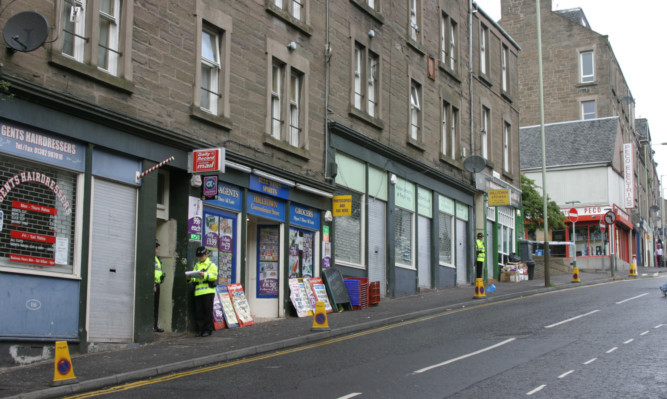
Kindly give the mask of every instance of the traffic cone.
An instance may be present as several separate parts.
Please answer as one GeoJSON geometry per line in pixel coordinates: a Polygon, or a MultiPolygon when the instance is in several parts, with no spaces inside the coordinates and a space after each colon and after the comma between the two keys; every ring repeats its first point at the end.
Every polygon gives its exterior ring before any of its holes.
{"type": "Polygon", "coordinates": [[[570,282],[575,283],[579,283],[580,281],[579,274],[579,270],[577,266],[575,264],[573,267],[572,281],[570,282]]]}
{"type": "Polygon", "coordinates": [[[324,302],[322,301],[317,301],[316,306],[315,313],[313,319],[313,323],[311,331],[330,331],[327,319],[327,315],[324,302]]]}
{"type": "Polygon", "coordinates": [[[483,278],[477,278],[476,280],[475,287],[475,291],[473,299],[482,299],[486,297],[483,278]]]}
{"type": "Polygon", "coordinates": [[[56,341],[55,346],[54,371],[54,378],[51,386],[57,386],[78,383],[73,371],[73,367],[68,349],[68,345],[66,341],[56,341]]]}
{"type": "Polygon", "coordinates": [[[633,256],[632,261],[630,265],[629,277],[637,277],[636,258],[636,256],[633,256]]]}

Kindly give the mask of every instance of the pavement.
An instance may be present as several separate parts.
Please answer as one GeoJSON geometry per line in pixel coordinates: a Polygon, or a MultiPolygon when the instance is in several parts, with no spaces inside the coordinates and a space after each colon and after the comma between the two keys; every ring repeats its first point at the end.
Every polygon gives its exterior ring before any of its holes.
{"type": "MultiPolygon", "coordinates": [[[[551,286],[545,287],[543,279],[517,282],[492,282],[497,287],[494,292],[486,292],[486,297],[474,299],[474,285],[428,291],[419,294],[393,299],[383,298],[378,305],[359,310],[348,310],[327,314],[327,322],[331,331],[312,331],[313,317],[273,319],[249,326],[215,331],[211,337],[197,337],[192,333],[168,333],[156,334],[156,342],[128,345],[119,350],[82,354],[70,353],[76,383],[52,387],[54,376],[54,360],[0,369],[0,398],[55,398],[97,390],[102,388],[136,381],[298,346],[438,313],[463,307],[533,295],[544,292],[631,278],[625,273],[617,272],[613,279],[608,272],[580,272],[580,283],[572,283],[572,275],[550,276],[551,286]]],[[[637,267],[638,278],[667,276],[667,268],[649,268],[637,267]]]]}

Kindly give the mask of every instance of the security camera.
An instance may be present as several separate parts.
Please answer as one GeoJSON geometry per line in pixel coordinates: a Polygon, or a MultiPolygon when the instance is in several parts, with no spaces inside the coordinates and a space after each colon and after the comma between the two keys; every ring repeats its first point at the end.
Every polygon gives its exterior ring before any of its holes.
{"type": "Polygon", "coordinates": [[[296,50],[297,46],[295,42],[293,41],[291,42],[287,45],[288,50],[292,51],[296,50]]]}
{"type": "Polygon", "coordinates": [[[368,32],[368,36],[371,38],[374,38],[375,36],[376,35],[374,30],[372,29],[368,32]]]}

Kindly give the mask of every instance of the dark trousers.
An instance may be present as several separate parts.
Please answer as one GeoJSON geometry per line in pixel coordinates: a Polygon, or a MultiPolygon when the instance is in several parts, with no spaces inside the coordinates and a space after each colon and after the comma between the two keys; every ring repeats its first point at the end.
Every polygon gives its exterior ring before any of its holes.
{"type": "Polygon", "coordinates": [[[476,261],[476,278],[482,278],[484,262],[476,261]]]}
{"type": "Polygon", "coordinates": [[[213,293],[195,296],[195,313],[197,328],[198,332],[211,332],[214,330],[213,317],[213,308],[214,292],[213,293]]]}
{"type": "Polygon", "coordinates": [[[160,301],[160,286],[159,284],[155,284],[154,299],[154,328],[157,329],[158,327],[159,301],[160,301]]]}

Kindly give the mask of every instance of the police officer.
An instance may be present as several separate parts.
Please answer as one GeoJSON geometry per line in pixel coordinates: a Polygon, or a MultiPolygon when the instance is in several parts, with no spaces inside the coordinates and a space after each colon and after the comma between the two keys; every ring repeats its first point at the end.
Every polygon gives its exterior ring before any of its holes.
{"type": "Polygon", "coordinates": [[[160,300],[160,284],[164,281],[165,275],[162,270],[161,261],[157,255],[160,244],[156,239],[155,248],[154,280],[154,324],[153,331],[159,333],[165,332],[164,330],[158,327],[159,302],[160,300]]]}
{"type": "Polygon", "coordinates": [[[213,304],[218,275],[218,267],[208,258],[206,248],[201,246],[196,249],[196,255],[198,262],[196,263],[193,271],[200,272],[195,276],[187,276],[187,280],[195,285],[195,313],[198,335],[202,337],[206,337],[211,335],[214,328],[213,321],[213,304]]]}
{"type": "Polygon", "coordinates": [[[485,261],[485,246],[483,240],[483,233],[477,233],[476,246],[476,278],[482,278],[484,261],[485,261]]]}

